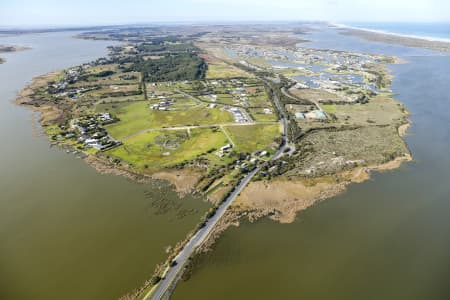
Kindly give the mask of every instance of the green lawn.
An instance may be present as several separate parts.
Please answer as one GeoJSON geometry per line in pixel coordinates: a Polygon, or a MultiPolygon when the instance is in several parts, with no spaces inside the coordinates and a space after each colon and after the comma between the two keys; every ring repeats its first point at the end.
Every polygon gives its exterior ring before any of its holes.
{"type": "Polygon", "coordinates": [[[336,113],[337,109],[336,105],[334,104],[323,104],[321,105],[323,109],[324,110],[326,111],[324,112],[331,113],[336,113]]]}
{"type": "Polygon", "coordinates": [[[116,115],[120,120],[120,122],[106,126],[109,134],[115,138],[120,139],[131,135],[145,129],[176,126],[216,124],[234,122],[230,113],[216,108],[212,109],[206,107],[198,107],[187,110],[159,111],[148,109],[148,102],[144,101],[139,102],[134,102],[124,105],[119,105],[109,111],[116,115]]]}
{"type": "Polygon", "coordinates": [[[196,129],[191,131],[188,137],[186,130],[167,130],[147,132],[132,138],[124,142],[124,145],[105,152],[109,155],[119,158],[140,168],[146,167],[153,168],[168,167],[184,161],[189,161],[206,152],[213,149],[218,149],[228,143],[226,136],[219,130],[207,129],[196,129]]]}
{"type": "Polygon", "coordinates": [[[236,146],[236,151],[241,152],[253,152],[257,150],[263,150],[267,148],[274,140],[276,138],[281,136],[280,125],[252,125],[248,126],[232,126],[226,127],[227,132],[228,132],[236,146]]]}

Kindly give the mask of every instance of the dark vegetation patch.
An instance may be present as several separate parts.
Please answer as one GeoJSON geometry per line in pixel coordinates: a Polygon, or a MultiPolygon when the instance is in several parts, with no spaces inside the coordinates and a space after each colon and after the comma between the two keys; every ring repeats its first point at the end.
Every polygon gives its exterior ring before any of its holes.
{"type": "Polygon", "coordinates": [[[143,61],[142,59],[132,65],[131,69],[134,71],[138,71],[142,73],[145,81],[150,82],[173,81],[204,79],[206,74],[207,66],[203,59],[199,58],[197,54],[191,53],[169,53],[160,59],[143,61]]]}

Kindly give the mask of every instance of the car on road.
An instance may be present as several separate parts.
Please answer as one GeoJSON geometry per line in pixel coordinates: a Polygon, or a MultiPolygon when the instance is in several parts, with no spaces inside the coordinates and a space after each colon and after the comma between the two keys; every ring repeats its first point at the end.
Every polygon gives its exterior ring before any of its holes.
{"type": "Polygon", "coordinates": [[[173,267],[177,265],[178,264],[176,260],[172,260],[169,265],[171,267],[173,267]]]}

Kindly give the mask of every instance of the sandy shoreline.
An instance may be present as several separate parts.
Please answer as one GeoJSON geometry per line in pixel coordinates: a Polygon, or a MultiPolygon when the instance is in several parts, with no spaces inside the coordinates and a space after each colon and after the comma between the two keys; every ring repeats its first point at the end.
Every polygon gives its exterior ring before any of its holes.
{"type": "Polygon", "coordinates": [[[370,179],[370,175],[372,171],[382,172],[399,168],[403,162],[411,161],[412,157],[408,154],[383,164],[361,167],[346,171],[341,172],[335,175],[309,179],[301,179],[291,180],[282,178],[269,181],[258,181],[250,183],[233,205],[233,209],[240,211],[259,211],[261,216],[270,216],[270,218],[281,223],[292,223],[296,218],[298,212],[304,210],[317,203],[334,197],[344,192],[348,185],[355,183],[361,183],[370,179]]]}
{"type": "Polygon", "coordinates": [[[349,26],[341,24],[331,24],[329,26],[342,30],[341,34],[355,36],[367,40],[377,42],[400,45],[408,47],[422,48],[437,51],[450,52],[450,39],[430,37],[402,34],[372,29],[349,26]]]}
{"type": "Polygon", "coordinates": [[[416,39],[420,39],[432,42],[441,42],[450,43],[450,39],[427,36],[413,35],[397,33],[387,31],[383,30],[372,29],[368,28],[351,26],[343,24],[338,24],[332,23],[331,25],[334,27],[341,29],[348,29],[361,30],[369,32],[377,33],[382,34],[391,35],[408,38],[416,39]]]}
{"type": "MultiPolygon", "coordinates": [[[[247,218],[251,223],[263,217],[268,217],[273,220],[282,223],[291,223],[295,221],[299,212],[308,208],[322,201],[324,201],[344,193],[349,185],[361,183],[371,179],[371,172],[384,172],[400,168],[402,164],[413,160],[411,153],[409,152],[403,156],[397,157],[390,161],[380,164],[357,167],[349,170],[345,170],[333,175],[329,175],[315,178],[306,178],[292,179],[280,177],[269,181],[265,180],[261,181],[252,181],[242,192],[224,216],[218,223],[211,233],[207,240],[199,248],[196,253],[197,255],[212,250],[215,243],[222,233],[231,226],[239,226],[241,218],[247,218]]],[[[398,133],[400,137],[405,136],[411,124],[411,120],[406,120],[406,123],[402,124],[398,127],[398,133]]]]}
{"type": "MultiPolygon", "coordinates": [[[[334,197],[345,191],[348,185],[355,183],[361,183],[371,179],[370,173],[374,171],[381,172],[392,170],[399,168],[404,162],[408,162],[413,160],[412,156],[409,150],[404,156],[399,156],[390,161],[380,164],[357,167],[349,170],[345,170],[335,174],[314,178],[293,179],[281,177],[270,181],[257,181],[251,182],[241,194],[232,207],[238,211],[253,210],[258,210],[267,215],[269,212],[271,219],[284,223],[290,223],[295,220],[298,212],[307,208],[318,202],[334,197]]],[[[405,136],[412,123],[409,119],[405,119],[405,123],[399,125],[397,130],[400,138],[405,136]]]]}
{"type": "Polygon", "coordinates": [[[405,137],[407,134],[408,129],[411,127],[412,123],[410,120],[407,120],[407,123],[403,124],[398,127],[398,132],[400,137],[405,137]]]}
{"type": "Polygon", "coordinates": [[[232,226],[238,227],[242,218],[247,218],[251,223],[263,217],[267,217],[280,223],[291,223],[295,221],[299,212],[305,210],[318,203],[337,196],[345,192],[348,186],[351,184],[361,183],[371,179],[371,171],[383,172],[399,168],[405,162],[412,161],[412,156],[409,154],[383,164],[356,168],[348,171],[344,171],[334,176],[327,176],[319,178],[291,180],[281,178],[270,181],[257,181],[251,182],[236,200],[236,201],[219,222],[210,234],[208,238],[197,250],[196,255],[212,250],[217,240],[225,230],[232,226]]]}

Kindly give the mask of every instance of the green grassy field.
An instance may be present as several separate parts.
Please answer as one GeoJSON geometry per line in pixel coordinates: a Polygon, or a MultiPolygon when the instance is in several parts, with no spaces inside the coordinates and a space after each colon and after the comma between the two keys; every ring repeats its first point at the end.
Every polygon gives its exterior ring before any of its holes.
{"type": "Polygon", "coordinates": [[[250,77],[252,76],[248,73],[235,67],[222,62],[216,62],[212,63],[208,63],[208,70],[206,76],[207,79],[218,78],[227,78],[246,77],[250,77]]]}
{"type": "Polygon", "coordinates": [[[226,127],[225,129],[231,137],[236,146],[235,150],[239,152],[253,152],[257,150],[263,150],[267,148],[274,140],[276,138],[281,136],[280,125],[251,125],[247,126],[234,126],[226,127]]]}
{"type": "Polygon", "coordinates": [[[287,68],[285,69],[274,69],[273,71],[276,73],[282,74],[284,76],[289,78],[299,76],[307,76],[311,74],[305,72],[304,70],[300,70],[296,68],[287,68]]]}
{"type": "Polygon", "coordinates": [[[252,107],[271,107],[271,103],[267,94],[265,91],[260,92],[256,93],[255,94],[249,97],[249,106],[252,107]]]}
{"type": "Polygon", "coordinates": [[[236,105],[236,104],[231,94],[216,94],[218,98],[217,99],[215,102],[210,96],[199,96],[199,100],[200,99],[203,101],[205,101],[218,104],[231,105],[236,105]]]}
{"type": "Polygon", "coordinates": [[[204,107],[198,107],[187,110],[162,111],[152,110],[148,108],[148,102],[144,101],[138,101],[119,105],[111,106],[110,112],[117,116],[121,122],[105,126],[111,136],[115,138],[120,139],[136,133],[144,129],[157,128],[176,126],[199,125],[204,125],[225,123],[234,122],[230,113],[219,109],[212,109],[204,107]]]}
{"type": "Polygon", "coordinates": [[[277,121],[277,116],[274,114],[267,114],[263,112],[263,109],[257,108],[253,109],[249,109],[250,114],[254,121],[259,122],[268,122],[277,121]]]}
{"type": "MultiPolygon", "coordinates": [[[[119,85],[115,85],[111,83],[110,85],[106,85],[102,87],[103,88],[97,90],[91,91],[87,94],[91,97],[100,98],[104,98],[110,95],[118,94],[123,93],[137,93],[138,89],[138,85],[136,84],[119,85]]],[[[142,99],[144,99],[144,95],[136,95],[138,96],[142,99]]]]}
{"type": "Polygon", "coordinates": [[[299,99],[303,99],[309,101],[318,101],[339,100],[339,98],[337,94],[328,92],[328,91],[317,89],[300,89],[292,88],[288,90],[291,94],[299,98],[299,99]]]}
{"type": "Polygon", "coordinates": [[[330,113],[336,113],[337,109],[337,106],[334,104],[322,104],[321,106],[325,112],[330,113]]]}
{"type": "Polygon", "coordinates": [[[389,96],[383,95],[379,95],[370,99],[368,103],[364,104],[346,105],[338,105],[334,106],[334,113],[338,119],[338,122],[345,122],[346,119],[350,124],[361,125],[373,124],[382,125],[398,124],[403,123],[404,116],[403,107],[401,103],[389,96]]]}
{"type": "Polygon", "coordinates": [[[208,151],[214,149],[218,149],[228,143],[226,136],[219,130],[207,129],[196,129],[191,131],[189,136],[185,130],[179,130],[175,131],[169,130],[154,131],[141,134],[124,142],[124,145],[106,152],[107,154],[121,159],[139,168],[153,168],[168,167],[182,162],[191,160],[208,151]]]}

